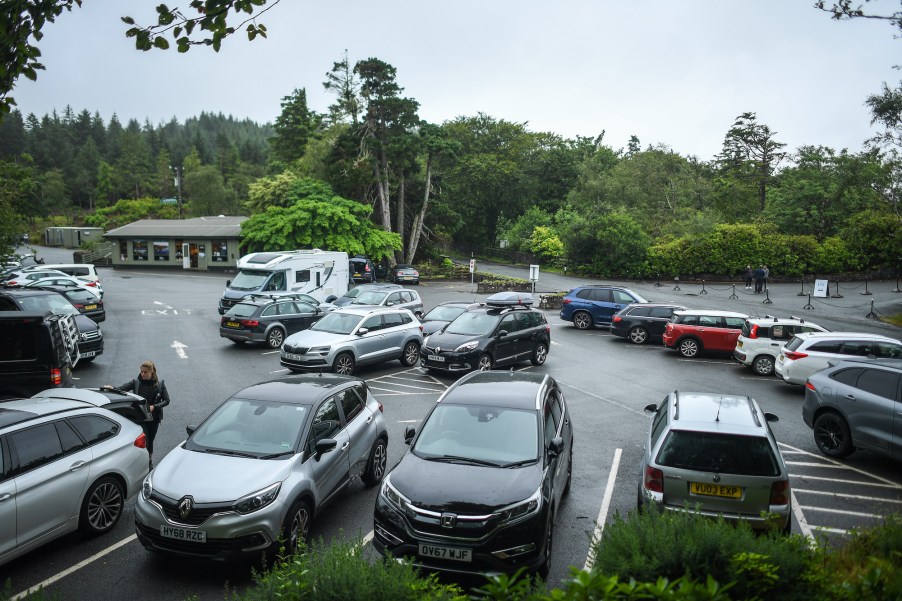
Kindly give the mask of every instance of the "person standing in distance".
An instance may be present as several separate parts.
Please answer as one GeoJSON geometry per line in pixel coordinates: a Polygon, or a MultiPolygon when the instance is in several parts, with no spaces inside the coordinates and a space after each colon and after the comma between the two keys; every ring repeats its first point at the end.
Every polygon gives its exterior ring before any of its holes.
{"type": "Polygon", "coordinates": [[[155,364],[151,361],[146,361],[141,364],[138,377],[116,388],[121,390],[133,392],[145,399],[152,420],[142,423],[146,438],[146,447],[149,453],[149,468],[154,467],[152,458],[154,440],[163,416],[163,408],[171,402],[164,381],[158,379],[155,364]]]}
{"type": "Polygon", "coordinates": [[[752,289],[754,271],[751,265],[752,264],[748,264],[745,269],[745,289],[752,289]]]}

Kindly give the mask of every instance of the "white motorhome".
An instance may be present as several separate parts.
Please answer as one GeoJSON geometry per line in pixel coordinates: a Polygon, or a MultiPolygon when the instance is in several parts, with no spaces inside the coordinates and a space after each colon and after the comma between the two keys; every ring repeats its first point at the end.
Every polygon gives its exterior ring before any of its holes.
{"type": "Polygon", "coordinates": [[[347,292],[350,279],[348,254],[344,252],[334,252],[317,249],[274,252],[261,252],[249,254],[240,258],[237,265],[239,271],[234,280],[229,280],[219,303],[219,313],[223,314],[246,295],[285,292],[296,292],[308,294],[323,302],[329,302],[347,292]]]}

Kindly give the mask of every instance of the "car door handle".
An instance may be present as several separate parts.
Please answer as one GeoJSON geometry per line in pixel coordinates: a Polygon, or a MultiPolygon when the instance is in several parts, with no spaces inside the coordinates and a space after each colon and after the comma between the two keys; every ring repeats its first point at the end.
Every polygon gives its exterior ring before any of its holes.
{"type": "Polygon", "coordinates": [[[367,418],[366,423],[368,424],[372,422],[373,418],[373,416],[371,415],[367,418]]]}
{"type": "Polygon", "coordinates": [[[7,499],[11,498],[12,495],[9,493],[7,493],[0,496],[0,502],[6,501],[7,499]]]}
{"type": "Polygon", "coordinates": [[[79,469],[85,465],[87,463],[84,461],[77,461],[70,466],[70,471],[74,471],[79,469]]]}
{"type": "Polygon", "coordinates": [[[845,398],[851,401],[855,401],[857,400],[855,396],[850,394],[846,394],[848,395],[843,395],[844,397],[845,398]]]}
{"type": "Polygon", "coordinates": [[[349,446],[349,441],[347,441],[342,445],[341,450],[343,453],[349,446]]]}

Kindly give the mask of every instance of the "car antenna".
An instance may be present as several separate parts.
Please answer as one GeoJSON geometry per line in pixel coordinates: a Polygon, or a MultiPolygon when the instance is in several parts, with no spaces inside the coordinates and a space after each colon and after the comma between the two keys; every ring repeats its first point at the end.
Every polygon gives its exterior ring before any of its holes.
{"type": "Polygon", "coordinates": [[[719,414],[721,409],[723,396],[722,398],[722,395],[718,400],[718,407],[717,414],[715,420],[715,422],[719,422],[719,414]]]}

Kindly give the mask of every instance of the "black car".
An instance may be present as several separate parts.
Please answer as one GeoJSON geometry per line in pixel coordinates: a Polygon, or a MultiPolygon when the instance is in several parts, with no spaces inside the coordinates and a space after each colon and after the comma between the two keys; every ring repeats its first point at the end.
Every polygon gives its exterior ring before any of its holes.
{"type": "Polygon", "coordinates": [[[242,300],[235,304],[221,317],[220,328],[220,336],[228,339],[237,344],[248,342],[265,342],[270,348],[277,349],[281,347],[286,337],[294,333],[308,328],[322,317],[325,313],[320,307],[284,296],[276,298],[259,297],[242,300]]]}
{"type": "Polygon", "coordinates": [[[552,377],[534,372],[477,372],[460,379],[444,393],[424,421],[418,433],[410,426],[404,435],[409,448],[397,465],[385,476],[374,510],[374,547],[385,556],[407,557],[428,571],[436,570],[463,573],[512,572],[522,568],[547,576],[552,553],[555,516],[571,482],[573,434],[570,416],[560,387],[552,377]]]}
{"type": "Polygon", "coordinates": [[[351,281],[355,283],[372,283],[376,281],[376,269],[374,264],[368,257],[361,255],[357,255],[349,260],[349,268],[351,281]]]}
{"type": "Polygon", "coordinates": [[[48,311],[55,314],[68,314],[73,315],[78,333],[78,360],[82,362],[90,362],[103,353],[104,343],[102,333],[97,323],[79,311],[64,295],[56,291],[47,289],[18,289],[13,287],[0,290],[0,311],[48,311]]]}
{"type": "Polygon", "coordinates": [[[56,315],[48,311],[15,311],[0,311],[0,398],[29,397],[45,389],[75,386],[71,369],[78,360],[77,330],[72,314],[56,315]]]}
{"type": "Polygon", "coordinates": [[[455,319],[462,313],[471,309],[479,307],[481,303],[450,301],[439,304],[424,315],[420,320],[423,325],[423,335],[427,336],[439,331],[445,326],[455,319]]]}
{"type": "Polygon", "coordinates": [[[625,307],[615,314],[611,323],[611,335],[623,337],[636,344],[643,344],[650,340],[661,342],[666,323],[672,318],[674,311],[687,310],[684,306],[669,304],[645,303],[635,303],[625,307]]]}
{"type": "Polygon", "coordinates": [[[357,297],[365,292],[375,290],[398,289],[402,287],[398,284],[382,283],[375,283],[373,284],[362,284],[350,289],[343,295],[332,301],[332,304],[338,307],[350,305],[357,297]]]}
{"type": "Polygon", "coordinates": [[[99,298],[92,292],[83,288],[68,286],[47,285],[42,288],[56,291],[66,297],[80,313],[87,316],[97,323],[105,321],[105,310],[103,300],[99,298]]]}
{"type": "Polygon", "coordinates": [[[475,370],[487,370],[528,360],[537,366],[545,363],[550,347],[550,328],[542,312],[532,309],[533,297],[529,294],[506,292],[490,296],[485,304],[462,313],[439,332],[429,336],[424,340],[422,365],[428,369],[450,372],[459,372],[475,370]]]}

